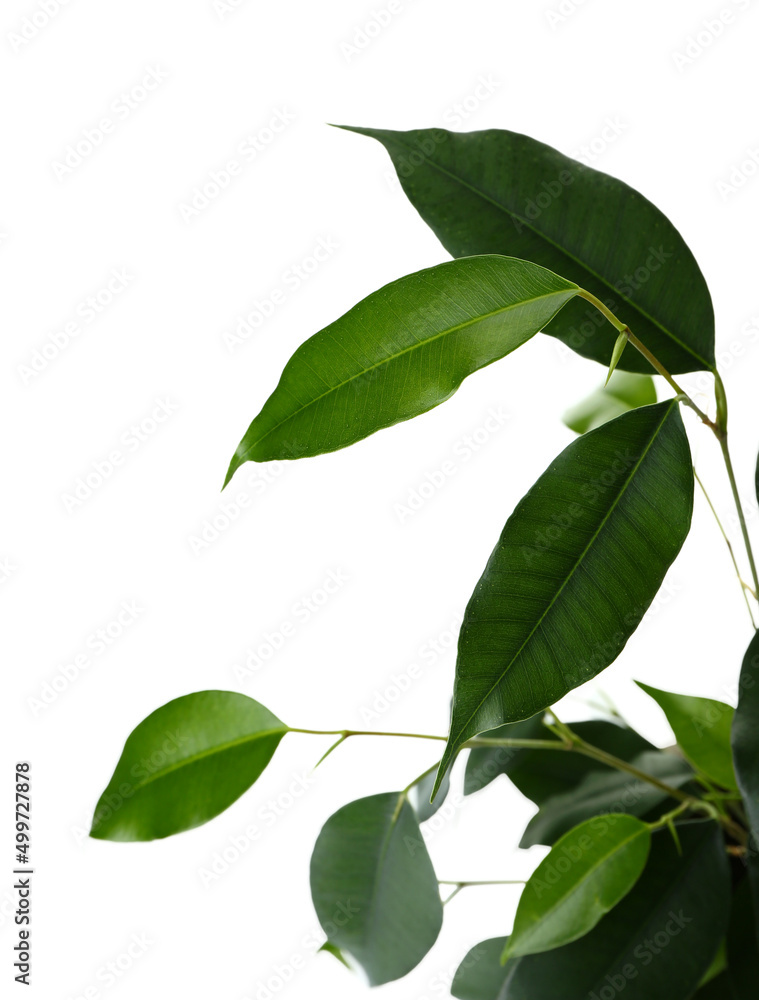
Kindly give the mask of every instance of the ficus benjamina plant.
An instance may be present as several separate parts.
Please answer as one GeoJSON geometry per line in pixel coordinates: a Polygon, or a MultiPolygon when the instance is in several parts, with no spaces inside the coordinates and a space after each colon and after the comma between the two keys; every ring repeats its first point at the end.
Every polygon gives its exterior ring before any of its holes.
{"type": "MultiPolygon", "coordinates": [[[[375,733],[441,742],[440,762],[399,789],[351,801],[328,819],[316,841],[310,867],[312,899],[330,951],[375,986],[405,976],[433,948],[442,925],[444,903],[472,884],[438,881],[420,829],[446,798],[453,760],[467,753],[464,794],[476,794],[502,773],[538,807],[520,843],[551,848],[523,887],[510,936],[494,919],[493,936],[462,956],[451,992],[464,1000],[604,1000],[672,1000],[755,997],[759,978],[759,638],[751,640],[740,670],[738,706],[640,685],[665,714],[678,743],[658,750],[616,715],[566,725],[551,707],[614,662],[651,604],[690,530],[696,476],[681,413],[687,408],[717,441],[736,506],[751,582],[744,581],[730,541],[728,546],[753,625],[759,580],[729,451],[727,400],[714,357],[714,312],[705,279],[681,235],[661,211],[633,188],[524,135],[498,129],[460,134],[437,129],[402,132],[353,128],[386,147],[406,195],[454,259],[395,280],[367,297],[298,347],[232,456],[225,485],[243,463],[306,458],[355,444],[376,431],[419,415],[448,400],[466,377],[510,354],[541,331],[607,369],[606,385],[564,418],[577,434],[510,512],[466,608],[460,629],[449,733],[375,733]],[[709,416],[675,380],[693,370],[713,375],[715,400],[709,416]],[[665,397],[657,402],[656,375],[665,397]]],[[[330,751],[365,732],[295,728],[243,693],[212,690],[183,695],[156,710],[133,730],[95,811],[91,836],[118,842],[168,837],[205,823],[235,802],[260,776],[289,732],[334,737],[330,751]],[[168,730],[185,736],[166,763],[146,773],[138,764],[160,746],[168,730]]]]}

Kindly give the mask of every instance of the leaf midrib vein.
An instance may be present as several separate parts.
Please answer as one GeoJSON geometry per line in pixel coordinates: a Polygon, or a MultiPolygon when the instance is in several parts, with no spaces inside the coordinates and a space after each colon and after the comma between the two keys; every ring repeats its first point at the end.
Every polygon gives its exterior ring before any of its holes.
{"type": "Polygon", "coordinates": [[[263,730],[211,747],[175,762],[160,770],[134,786],[133,794],[140,791],[153,782],[159,780],[184,767],[189,766],[201,760],[219,753],[223,753],[238,746],[277,734],[285,735],[289,729],[283,725],[280,727],[263,730]]]}
{"type": "MultiPolygon", "coordinates": [[[[444,330],[426,339],[409,346],[354,374],[337,385],[331,386],[323,393],[294,410],[267,431],[246,448],[242,457],[246,456],[267,437],[288,421],[329,395],[372,371],[385,365],[412,351],[425,347],[439,339],[472,325],[517,308],[557,296],[573,289],[566,289],[561,292],[554,291],[528,299],[524,299],[484,314],[479,315],[444,330]]],[[[576,293],[579,287],[569,281],[574,288],[576,293]]]]}
{"type": "Polygon", "coordinates": [[[457,742],[471,721],[503,680],[550,611],[573,576],[621,500],[643,461],[647,456],[663,425],[677,404],[673,400],[652,434],[644,450],[630,472],[616,497],[568,574],[540,617],[507,665],[500,673],[497,679],[482,698],[463,724],[459,728],[455,741],[457,742]]]}
{"type": "MultiPolygon", "coordinates": [[[[473,193],[492,204],[511,218],[519,219],[520,223],[572,260],[576,264],[621,298],[625,304],[633,308],[685,351],[707,366],[707,370],[712,370],[712,365],[698,353],[652,316],[641,306],[630,299],[587,264],[580,260],[569,250],[540,230],[528,220],[458,175],[431,160],[426,159],[430,166],[468,189],[473,193]]],[[[407,151],[415,152],[415,148],[395,139],[396,143],[407,151]]]]}

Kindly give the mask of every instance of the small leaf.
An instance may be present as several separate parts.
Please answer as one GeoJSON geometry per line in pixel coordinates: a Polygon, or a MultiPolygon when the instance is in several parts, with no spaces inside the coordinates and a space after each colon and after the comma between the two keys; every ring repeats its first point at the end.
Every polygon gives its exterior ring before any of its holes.
{"type": "Polygon", "coordinates": [[[311,860],[311,892],[318,919],[330,941],[363,969],[371,985],[379,985],[403,977],[420,962],[435,942],[442,924],[442,909],[437,880],[413,809],[401,793],[388,793],[360,799],[343,807],[328,820],[318,837],[311,860]]]}
{"type": "MultiPolygon", "coordinates": [[[[525,848],[538,844],[551,845],[573,827],[591,817],[603,818],[608,814],[622,811],[640,817],[646,817],[655,809],[661,810],[662,804],[669,800],[665,792],[646,782],[636,780],[622,771],[596,771],[589,774],[571,790],[545,800],[537,814],[528,823],[519,846],[525,848]]],[[[645,753],[633,759],[634,766],[674,788],[679,788],[693,779],[693,773],[686,761],[674,754],[658,751],[645,753]]]]}
{"type": "MultiPolygon", "coordinates": [[[[707,285],[695,259],[679,232],[664,214],[637,191],[612,176],[586,166],[525,135],[497,129],[459,133],[433,128],[405,132],[353,127],[348,129],[378,140],[388,151],[407,197],[453,257],[495,253],[531,260],[566,276],[604,301],[671,373],[714,369],[714,312],[707,285]]],[[[584,356],[608,365],[611,333],[594,308],[579,299],[569,304],[544,330],[584,356]]],[[[650,373],[650,365],[636,350],[627,350],[622,365],[630,371],[650,373]]]]}
{"type": "Polygon", "coordinates": [[[562,419],[567,427],[579,434],[583,434],[634,408],[655,403],[657,398],[653,379],[647,375],[639,375],[616,370],[607,385],[600,388],[565,413],[562,419]]]}
{"type": "Polygon", "coordinates": [[[319,952],[324,952],[330,954],[334,957],[349,970],[350,966],[340,949],[336,947],[333,943],[328,940],[319,948],[319,952]]]}
{"type": "Polygon", "coordinates": [[[448,773],[433,803],[429,800],[435,779],[435,769],[432,769],[425,777],[411,788],[408,794],[408,800],[415,812],[419,823],[429,820],[439,809],[443,804],[450,790],[450,777],[448,773]]]}
{"type": "Polygon", "coordinates": [[[682,751],[696,768],[713,781],[727,789],[737,789],[737,784],[733,767],[730,737],[734,711],[731,706],[716,700],[670,693],[637,681],[638,686],[657,702],[664,712],[682,751]]]}
{"type": "Polygon", "coordinates": [[[627,329],[623,329],[619,334],[614,346],[606,379],[604,385],[607,386],[620,360],[629,338],[627,329]]]}
{"type": "Polygon", "coordinates": [[[651,832],[648,826],[630,815],[610,814],[602,818],[590,819],[571,830],[559,839],[527,881],[518,905],[512,934],[503,952],[502,963],[513,957],[548,951],[576,940],[588,933],[632,889],[645,867],[651,843],[651,832]]]}
{"type": "Polygon", "coordinates": [[[428,411],[453,395],[465,377],[510,353],[535,335],[579,290],[576,285],[530,262],[492,255],[448,262],[401,278],[376,291],[300,346],[284,368],[280,382],[248,429],[232,459],[226,482],[243,462],[307,457],[343,448],[379,430],[428,411]]]}
{"type": "Polygon", "coordinates": [[[666,830],[653,834],[650,856],[644,872],[629,894],[587,935],[550,953],[513,958],[504,968],[498,963],[499,948],[505,947],[505,939],[493,939],[475,947],[465,958],[453,979],[452,994],[462,1000],[596,1000],[622,996],[626,1000],[690,1000],[717,950],[728,925],[730,878],[722,835],[716,822],[682,824],[683,857],[679,857],[666,830]]]}
{"type": "MultiPolygon", "coordinates": [[[[579,753],[570,752],[492,747],[469,750],[465,776],[464,794],[469,795],[485,787],[500,774],[505,774],[523,795],[540,805],[552,796],[569,791],[591,772],[612,772],[609,766],[579,753]]],[[[654,746],[631,729],[605,720],[590,720],[572,723],[573,732],[588,743],[628,762],[642,753],[655,750],[654,746]]],[[[507,738],[551,739],[553,734],[542,724],[543,712],[524,722],[509,724],[482,734],[482,739],[507,738]]]]}
{"type": "Polygon", "coordinates": [[[597,675],[619,655],[648,608],[689,532],[693,501],[693,473],[689,447],[676,401],[636,409],[577,439],[560,454],[514,509],[468,604],[460,632],[450,735],[438,774],[441,779],[461,746],[470,738],[505,723],[523,720],[559,701],[569,691],[597,675]]]}
{"type": "Polygon", "coordinates": [[[269,762],[288,727],[261,704],[242,694],[220,691],[205,691],[178,698],[157,709],[135,728],[128,738],[113,775],[96,807],[90,837],[117,841],[143,841],[166,837],[203,824],[230,806],[256,781],[269,762]]]}

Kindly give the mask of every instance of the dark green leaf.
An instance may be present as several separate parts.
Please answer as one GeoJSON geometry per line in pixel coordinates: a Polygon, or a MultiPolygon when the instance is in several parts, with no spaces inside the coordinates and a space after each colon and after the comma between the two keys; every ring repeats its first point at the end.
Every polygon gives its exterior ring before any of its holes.
{"type": "Polygon", "coordinates": [[[559,839],[528,880],[519,901],[512,932],[501,960],[548,951],[577,940],[592,930],[605,915],[621,901],[634,886],[644,869],[651,845],[651,832],[648,825],[630,815],[612,814],[602,820],[590,819],[572,829],[559,839]]]}
{"type": "Polygon", "coordinates": [[[718,975],[701,986],[694,995],[694,1000],[732,1000],[730,990],[729,978],[727,972],[723,971],[718,975]]]}
{"type": "Polygon", "coordinates": [[[560,454],[515,508],[468,604],[460,634],[451,729],[439,772],[441,778],[458,749],[470,738],[505,723],[525,719],[560,700],[569,691],[598,674],[616,658],[644,615],[687,535],[691,521],[694,479],[689,448],[677,403],[670,401],[633,410],[574,441],[560,454]]]}
{"type": "MultiPolygon", "coordinates": [[[[469,750],[466,768],[464,794],[469,795],[485,787],[499,774],[506,774],[521,793],[539,805],[551,797],[574,788],[588,773],[599,771],[609,773],[609,766],[577,752],[567,752],[493,747],[469,750]]],[[[590,744],[628,762],[640,754],[656,748],[632,729],[604,720],[590,720],[571,723],[573,732],[590,744]]],[[[542,713],[524,722],[509,724],[482,734],[482,738],[516,738],[551,739],[551,733],[541,724],[542,713]]]]}
{"type": "Polygon", "coordinates": [[[748,874],[753,891],[754,908],[759,914],[759,768],[756,764],[759,760],[759,632],[753,636],[743,659],[739,681],[739,698],[733,721],[731,739],[736,778],[749,824],[749,840],[747,846],[747,858],[748,874]]]}
{"type": "Polygon", "coordinates": [[[301,345],[286,365],[278,385],[248,429],[231,462],[227,482],[243,462],[306,457],[343,448],[380,429],[428,411],[450,397],[468,375],[505,356],[535,335],[578,291],[576,285],[532,263],[499,256],[482,256],[445,263],[407,276],[389,284],[365,298],[345,314],[301,345]]]}
{"type": "Polygon", "coordinates": [[[623,995],[624,1000],[689,1000],[707,969],[727,928],[729,901],[729,874],[723,839],[717,823],[689,823],[679,827],[683,853],[680,857],[667,830],[654,834],[650,857],[643,875],[629,894],[587,936],[549,953],[515,958],[497,970],[499,941],[503,948],[505,939],[484,942],[468,954],[455,976],[452,988],[453,995],[465,1000],[609,1000],[623,995]]]}
{"type": "Polygon", "coordinates": [[[730,705],[714,700],[671,693],[652,687],[641,682],[635,682],[662,708],[683,752],[693,765],[708,778],[727,789],[737,788],[733,767],[730,740],[734,711],[730,705]]]}
{"type": "MultiPolygon", "coordinates": [[[[515,132],[497,130],[457,133],[434,129],[400,132],[374,129],[352,128],[381,142],[390,154],[407,197],[453,257],[498,253],[530,260],[566,276],[604,301],[672,373],[714,368],[714,316],[710,295],[701,271],[680,234],[659,209],[627,184],[567,157],[547,145],[515,132]]],[[[578,298],[545,329],[579,353],[608,365],[616,335],[588,303],[578,298]]],[[[650,373],[650,366],[636,350],[627,348],[619,365],[630,371],[650,373]]]]}
{"type": "MultiPolygon", "coordinates": [[[[578,824],[595,816],[600,827],[607,822],[607,814],[621,812],[645,818],[658,806],[661,810],[668,799],[666,793],[646,782],[636,780],[623,771],[591,772],[571,790],[545,800],[537,814],[528,823],[520,844],[523,849],[538,844],[552,845],[558,838],[578,824]]],[[[693,778],[693,773],[688,763],[675,754],[654,751],[645,753],[633,760],[635,767],[678,789],[693,778]]]]}
{"type": "Polygon", "coordinates": [[[719,978],[721,973],[725,971],[727,967],[727,960],[726,941],[723,939],[709,967],[704,974],[699,985],[699,989],[703,988],[706,984],[715,979],[719,978]]]}
{"type": "Polygon", "coordinates": [[[757,942],[757,927],[751,889],[748,879],[743,879],[733,892],[727,940],[728,979],[730,984],[732,1000],[756,1000],[759,977],[759,946],[757,942]]]}
{"type": "Polygon", "coordinates": [[[437,880],[413,809],[399,792],[365,797],[342,808],[328,820],[317,839],[311,862],[311,892],[318,918],[330,941],[363,969],[371,985],[378,985],[404,976],[420,962],[435,942],[442,924],[442,909],[437,880]]]}
{"type": "Polygon", "coordinates": [[[432,769],[424,778],[411,788],[408,794],[408,800],[417,815],[418,822],[424,822],[432,817],[443,804],[450,790],[450,773],[447,773],[445,779],[441,785],[440,791],[433,802],[430,801],[431,792],[435,779],[435,769],[432,769]]]}
{"type": "Polygon", "coordinates": [[[128,738],[113,775],[96,808],[90,836],[114,841],[142,841],[165,837],[203,824],[227,808],[255,782],[269,762],[288,727],[261,704],[242,694],[220,691],[203,691],[176,699],[156,710],[135,728],[128,738]]]}
{"type": "Polygon", "coordinates": [[[563,415],[563,422],[572,430],[579,434],[583,434],[636,407],[656,403],[656,389],[652,378],[647,375],[640,375],[617,370],[607,385],[598,389],[563,415]]]}

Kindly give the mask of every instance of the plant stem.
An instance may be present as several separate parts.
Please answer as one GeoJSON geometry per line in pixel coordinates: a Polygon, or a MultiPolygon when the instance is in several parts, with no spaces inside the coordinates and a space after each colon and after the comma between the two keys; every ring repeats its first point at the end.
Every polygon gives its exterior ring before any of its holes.
{"type": "Polygon", "coordinates": [[[465,888],[473,886],[496,885],[512,885],[517,884],[522,885],[527,884],[522,880],[497,880],[475,881],[466,881],[458,882],[443,880],[438,880],[438,885],[451,885],[455,887],[452,893],[442,902],[445,907],[455,896],[465,888]]]}
{"type": "Polygon", "coordinates": [[[406,786],[402,793],[404,797],[407,796],[410,790],[419,783],[428,775],[438,767],[438,763],[431,766],[406,786]]]}
{"type": "MultiPolygon", "coordinates": [[[[494,738],[474,738],[464,743],[460,749],[499,747],[514,749],[534,749],[558,751],[575,751],[599,761],[611,767],[629,774],[639,780],[650,784],[669,795],[683,802],[698,800],[640,770],[632,765],[585,742],[557,719],[562,732],[562,738],[554,740],[494,738]]],[[[312,735],[335,735],[341,737],[328,752],[351,736],[403,737],[447,741],[447,737],[435,735],[411,733],[341,730],[326,731],[291,727],[288,731],[312,735]]],[[[402,798],[412,786],[429,772],[430,768],[402,792],[402,798]]]]}
{"type": "Polygon", "coordinates": [[[447,741],[447,737],[436,735],[399,732],[359,731],[345,729],[341,730],[320,730],[288,727],[288,731],[293,732],[312,735],[331,735],[338,736],[342,738],[339,742],[352,736],[367,736],[398,737],[444,741],[447,741]]]}
{"type": "Polygon", "coordinates": [[[558,727],[569,744],[569,748],[573,750],[616,769],[629,774],[638,780],[648,783],[683,803],[697,802],[699,800],[639,769],[633,765],[588,743],[571,730],[571,728],[560,721],[552,708],[550,711],[558,727]]]}
{"type": "Polygon", "coordinates": [[[629,341],[649,362],[652,366],[670,385],[675,391],[680,399],[695,411],[704,424],[710,428],[719,441],[739,519],[743,538],[751,570],[754,587],[753,593],[759,599],[759,577],[733,468],[727,440],[727,401],[723,383],[718,372],[713,368],[715,380],[715,393],[717,404],[717,421],[712,421],[687,394],[658,360],[632,333],[626,325],[598,298],[583,288],[577,293],[597,308],[618,332],[626,331],[629,341]]]}
{"type": "Polygon", "coordinates": [[[744,542],[751,570],[755,596],[759,594],[759,578],[750,538],[734,472],[728,445],[727,430],[725,428],[717,433],[738,515],[744,542]]]}
{"type": "MultiPolygon", "coordinates": [[[[330,749],[329,753],[351,736],[370,736],[408,738],[432,740],[447,742],[448,737],[440,735],[398,732],[341,730],[322,730],[288,727],[290,732],[312,735],[327,735],[340,737],[330,749]]],[[[462,749],[481,748],[494,746],[521,749],[538,749],[565,750],[569,748],[561,742],[556,740],[524,739],[499,739],[479,738],[475,737],[462,745],[462,749]]]]}
{"type": "MultiPolygon", "coordinates": [[[[682,802],[679,806],[660,817],[657,821],[647,824],[650,830],[653,831],[669,825],[677,817],[689,809],[694,807],[694,803],[690,802],[682,802]]],[[[718,818],[716,810],[703,802],[703,809],[715,820],[718,818]]]]}
{"type": "Polygon", "coordinates": [[[616,317],[614,313],[606,307],[604,303],[590,292],[580,288],[578,294],[597,308],[614,327],[619,332],[626,332],[629,341],[670,385],[686,404],[694,410],[702,421],[716,432],[717,426],[696,404],[658,360],[632,332],[629,327],[616,317]]]}
{"type": "Polygon", "coordinates": [[[694,466],[694,477],[700,488],[714,517],[719,529],[726,544],[737,576],[740,583],[746,605],[754,628],[757,628],[754,618],[752,609],[746,593],[748,591],[757,600],[757,595],[753,589],[743,580],[732,545],[729,538],[726,533],[718,514],[706,489],[694,466]]]}
{"type": "Polygon", "coordinates": [[[526,884],[524,880],[494,880],[472,881],[461,881],[437,880],[440,885],[450,885],[462,887],[478,886],[526,884]]]}
{"type": "Polygon", "coordinates": [[[497,747],[523,749],[533,749],[566,751],[574,748],[562,739],[545,740],[537,739],[523,739],[475,737],[462,744],[462,749],[490,748],[497,747]]]}

